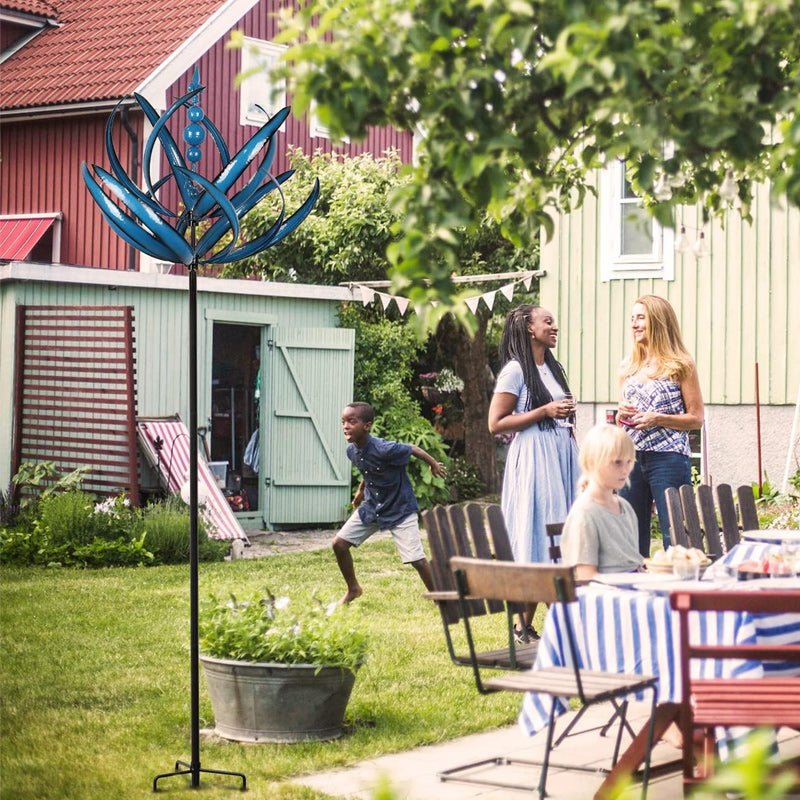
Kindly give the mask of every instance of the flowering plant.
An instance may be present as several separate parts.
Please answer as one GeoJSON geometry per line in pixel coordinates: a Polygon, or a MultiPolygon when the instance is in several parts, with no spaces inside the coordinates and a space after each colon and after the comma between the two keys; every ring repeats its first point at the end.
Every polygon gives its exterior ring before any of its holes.
{"type": "Polygon", "coordinates": [[[419,379],[423,382],[423,385],[430,385],[442,392],[448,393],[453,392],[461,392],[465,386],[463,380],[450,369],[446,367],[441,370],[425,373],[418,374],[419,379]]]}
{"type": "Polygon", "coordinates": [[[356,612],[350,607],[333,603],[325,604],[316,597],[306,606],[296,613],[290,609],[289,597],[276,597],[267,589],[263,594],[256,594],[244,602],[231,595],[227,602],[211,595],[211,605],[202,612],[200,620],[200,644],[204,654],[217,658],[251,662],[289,664],[313,664],[322,667],[339,667],[355,671],[365,658],[367,650],[367,635],[354,624],[353,617],[356,612]]]}

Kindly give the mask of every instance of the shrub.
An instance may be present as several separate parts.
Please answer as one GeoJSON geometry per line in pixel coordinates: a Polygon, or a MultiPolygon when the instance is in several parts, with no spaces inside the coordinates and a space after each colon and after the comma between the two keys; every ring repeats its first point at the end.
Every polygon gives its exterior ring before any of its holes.
{"type": "Polygon", "coordinates": [[[239,601],[232,594],[227,602],[212,596],[210,606],[203,610],[200,621],[201,650],[211,657],[252,662],[268,662],[284,664],[311,664],[329,667],[339,667],[355,671],[365,658],[367,650],[367,636],[352,623],[354,610],[334,602],[326,605],[316,598],[309,603],[301,603],[297,612],[290,610],[289,598],[277,598],[268,591],[255,595],[246,601],[239,601]]]}
{"type": "Polygon", "coordinates": [[[38,518],[35,523],[35,528],[39,530],[49,545],[53,547],[64,545],[71,545],[75,546],[87,544],[94,539],[98,530],[105,527],[94,516],[94,496],[81,491],[69,491],[61,494],[52,494],[41,498],[38,509],[38,518]]]}
{"type": "MultiPolygon", "coordinates": [[[[154,563],[165,564],[186,563],[189,559],[189,512],[187,507],[178,497],[171,497],[162,502],[149,504],[143,511],[135,529],[137,535],[145,534],[147,548],[153,555],[154,563]]],[[[206,527],[201,517],[199,521],[198,540],[198,558],[203,561],[222,561],[230,548],[227,543],[208,538],[206,527]]]]}
{"type": "Polygon", "coordinates": [[[478,469],[461,457],[455,457],[449,462],[447,480],[450,492],[450,501],[455,502],[469,500],[480,497],[485,493],[486,487],[478,469]]]}
{"type": "MultiPolygon", "coordinates": [[[[446,446],[430,422],[421,416],[417,403],[406,395],[395,395],[392,402],[392,387],[387,385],[385,401],[380,407],[386,410],[377,414],[373,428],[378,436],[392,440],[417,446],[428,452],[435,460],[447,462],[446,446]]],[[[438,503],[447,502],[448,493],[444,478],[434,477],[428,464],[417,458],[412,458],[408,466],[408,473],[415,493],[421,507],[428,508],[438,503]]]]}

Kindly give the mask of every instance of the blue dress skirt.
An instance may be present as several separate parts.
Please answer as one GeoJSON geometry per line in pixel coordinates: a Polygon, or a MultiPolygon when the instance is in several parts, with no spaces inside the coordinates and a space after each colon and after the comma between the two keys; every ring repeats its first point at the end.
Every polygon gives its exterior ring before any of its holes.
{"type": "Polygon", "coordinates": [[[570,428],[560,427],[550,430],[541,430],[537,424],[516,433],[510,445],[504,471],[501,504],[515,559],[519,562],[549,562],[547,537],[545,527],[547,523],[564,521],[577,493],[577,484],[580,472],[577,459],[578,449],[570,428]]]}

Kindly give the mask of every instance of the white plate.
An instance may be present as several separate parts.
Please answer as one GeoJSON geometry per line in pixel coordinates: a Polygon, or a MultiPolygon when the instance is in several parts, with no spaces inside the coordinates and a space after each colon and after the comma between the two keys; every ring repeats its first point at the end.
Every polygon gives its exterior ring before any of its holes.
{"type": "Polygon", "coordinates": [[[592,581],[620,588],[638,588],[654,582],[659,583],[678,581],[676,577],[671,575],[643,573],[601,573],[592,578],[592,581]]]}
{"type": "Polygon", "coordinates": [[[761,530],[749,530],[743,532],[742,537],[746,540],[756,542],[760,542],[776,544],[787,542],[800,544],[800,530],[784,529],[765,529],[761,530]]]}

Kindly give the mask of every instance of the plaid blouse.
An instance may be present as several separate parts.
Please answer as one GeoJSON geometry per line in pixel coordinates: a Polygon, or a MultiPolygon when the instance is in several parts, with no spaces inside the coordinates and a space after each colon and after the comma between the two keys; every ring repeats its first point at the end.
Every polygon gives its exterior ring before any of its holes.
{"type": "MultiPolygon", "coordinates": [[[[641,411],[651,411],[661,414],[685,414],[685,407],[679,383],[667,378],[657,378],[641,383],[628,376],[623,385],[622,395],[625,402],[636,407],[641,411]]],[[[661,426],[656,426],[646,430],[627,429],[637,450],[657,452],[676,452],[687,456],[691,454],[688,432],[661,426]]]]}

